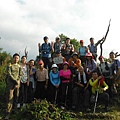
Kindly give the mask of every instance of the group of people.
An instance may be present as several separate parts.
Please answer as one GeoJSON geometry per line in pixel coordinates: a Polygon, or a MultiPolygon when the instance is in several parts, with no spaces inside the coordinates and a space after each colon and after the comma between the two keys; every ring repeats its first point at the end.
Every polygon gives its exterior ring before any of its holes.
{"type": "Polygon", "coordinates": [[[41,100],[45,99],[49,101],[54,104],[58,104],[63,109],[67,108],[66,107],[74,109],[78,109],[79,104],[83,105],[86,111],[89,111],[91,107],[96,101],[96,93],[98,93],[98,99],[101,99],[105,106],[105,110],[107,112],[110,99],[112,98],[114,94],[118,94],[117,87],[118,87],[120,71],[120,61],[114,57],[116,57],[114,52],[110,52],[109,56],[112,62],[110,63],[105,61],[103,56],[99,56],[99,65],[96,61],[97,57],[97,46],[104,38],[100,40],[94,45],[94,38],[90,38],[90,44],[86,47],[83,40],[80,40],[80,48],[75,52],[74,47],[70,42],[70,38],[66,38],[65,44],[61,44],[59,37],[56,37],[55,43],[49,44],[47,35],[43,38],[44,42],[41,46],[39,43],[39,51],[41,58],[35,66],[35,60],[31,59],[28,63],[26,56],[22,56],[20,64],[19,63],[20,56],[17,53],[13,55],[13,63],[8,66],[7,69],[6,89],[7,101],[7,117],[11,112],[13,107],[18,108],[22,105],[24,107],[26,103],[30,103],[37,99],[41,100]],[[81,104],[80,102],[81,98],[83,100],[81,104]]]}

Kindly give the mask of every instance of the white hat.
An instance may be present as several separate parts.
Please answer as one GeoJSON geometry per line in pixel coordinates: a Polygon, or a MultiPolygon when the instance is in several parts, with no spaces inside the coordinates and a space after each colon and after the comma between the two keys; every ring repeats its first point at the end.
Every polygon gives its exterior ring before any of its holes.
{"type": "Polygon", "coordinates": [[[51,69],[53,68],[57,68],[59,67],[55,64],[53,64],[51,68],[51,69]]]}

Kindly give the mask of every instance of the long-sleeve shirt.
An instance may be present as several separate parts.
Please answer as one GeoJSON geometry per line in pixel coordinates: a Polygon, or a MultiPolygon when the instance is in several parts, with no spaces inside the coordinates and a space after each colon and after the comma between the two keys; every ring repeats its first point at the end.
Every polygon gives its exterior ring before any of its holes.
{"type": "Polygon", "coordinates": [[[16,84],[19,84],[16,82],[20,80],[22,75],[22,71],[20,65],[18,64],[10,64],[8,67],[7,71],[8,73],[8,82],[12,81],[13,82],[16,84]]]}
{"type": "Polygon", "coordinates": [[[90,86],[91,84],[92,89],[92,93],[95,94],[98,90],[99,93],[103,93],[103,92],[102,88],[105,87],[106,87],[107,90],[108,88],[108,86],[105,81],[103,81],[103,85],[102,86],[99,84],[99,80],[98,79],[94,80],[93,79],[92,77],[89,81],[90,86]]]}
{"type": "Polygon", "coordinates": [[[60,85],[60,79],[59,72],[58,70],[55,74],[53,71],[50,71],[50,82],[53,83],[51,84],[55,86],[56,84],[60,85]]]}

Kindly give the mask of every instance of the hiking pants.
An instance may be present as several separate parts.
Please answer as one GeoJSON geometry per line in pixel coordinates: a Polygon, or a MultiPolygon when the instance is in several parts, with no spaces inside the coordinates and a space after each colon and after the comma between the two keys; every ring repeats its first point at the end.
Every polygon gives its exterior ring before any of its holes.
{"type": "Polygon", "coordinates": [[[14,84],[12,85],[13,84],[9,85],[6,85],[6,92],[7,104],[7,108],[6,112],[10,113],[11,112],[13,107],[15,107],[16,110],[18,101],[19,93],[19,88],[14,89],[14,84]]]}

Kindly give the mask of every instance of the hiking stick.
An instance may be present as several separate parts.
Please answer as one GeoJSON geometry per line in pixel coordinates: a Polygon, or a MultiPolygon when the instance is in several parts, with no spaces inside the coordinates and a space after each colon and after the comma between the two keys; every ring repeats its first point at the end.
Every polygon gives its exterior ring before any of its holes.
{"type": "Polygon", "coordinates": [[[55,97],[54,106],[56,104],[58,91],[56,87],[55,97]]]}
{"type": "MultiPolygon", "coordinates": [[[[99,88],[97,90],[95,102],[93,113],[95,113],[96,109],[97,102],[98,100],[99,88]]],[[[98,85],[99,87],[100,83],[100,81],[98,85]]]]}

